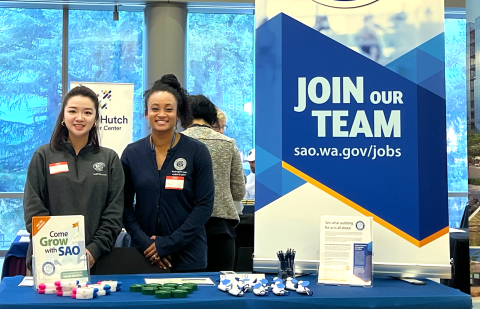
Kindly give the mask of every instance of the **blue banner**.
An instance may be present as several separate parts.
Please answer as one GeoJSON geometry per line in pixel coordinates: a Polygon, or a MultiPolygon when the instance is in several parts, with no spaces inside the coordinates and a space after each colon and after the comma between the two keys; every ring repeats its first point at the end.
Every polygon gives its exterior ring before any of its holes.
{"type": "MultiPolygon", "coordinates": [[[[337,18],[345,11],[346,16],[358,19],[360,29],[347,29],[343,35],[329,26],[329,15],[315,14],[309,20],[300,8],[289,7],[273,16],[269,16],[268,5],[275,1],[257,2],[265,16],[259,16],[256,49],[256,210],[262,219],[256,222],[256,241],[272,243],[263,234],[271,225],[268,221],[284,216],[287,222],[297,218],[291,225],[293,229],[312,225],[320,215],[363,215],[372,216],[377,227],[373,234],[389,247],[375,245],[377,262],[400,262],[406,251],[412,252],[438,240],[438,248],[447,245],[434,259],[427,257],[434,251],[418,250],[419,260],[405,258],[403,262],[448,264],[448,218],[446,151],[446,127],[443,32],[432,19],[419,24],[411,35],[410,49],[401,48],[388,40],[393,38],[386,27],[374,22],[375,18],[393,21],[406,19],[406,11],[384,13],[387,1],[299,1],[298,6],[305,4],[306,9],[324,7],[337,18]],[[356,13],[362,17],[351,15],[352,11],[364,9],[369,4],[380,15],[356,13]],[[390,259],[391,253],[383,253],[396,243],[400,246],[397,257],[390,259]],[[291,17],[288,13],[297,14],[298,18],[291,17]],[[387,49],[388,44],[397,48],[387,49]]],[[[442,3],[434,0],[426,7],[432,15],[442,3]]],[[[312,226],[308,231],[315,233],[317,226],[312,226]]],[[[286,237],[291,243],[299,241],[286,237]]],[[[404,26],[398,34],[409,27],[404,26]]],[[[314,258],[313,252],[308,258],[314,258]]]]}

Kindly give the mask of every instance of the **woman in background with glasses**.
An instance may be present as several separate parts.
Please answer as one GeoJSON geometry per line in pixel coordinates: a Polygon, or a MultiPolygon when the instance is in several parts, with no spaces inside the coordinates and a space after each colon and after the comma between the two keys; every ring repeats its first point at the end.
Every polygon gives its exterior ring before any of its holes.
{"type": "MultiPolygon", "coordinates": [[[[224,134],[224,133],[228,128],[229,127],[225,124],[227,123],[227,118],[224,112],[217,107],[216,106],[217,114],[217,122],[212,125],[212,129],[219,133],[224,134]]],[[[235,207],[238,214],[243,214],[244,205],[243,204],[240,200],[234,200],[233,202],[235,207]]],[[[245,177],[245,181],[246,183],[246,179],[245,177]]]]}
{"type": "Polygon", "coordinates": [[[212,125],[212,127],[215,131],[219,133],[224,134],[225,130],[229,129],[228,128],[227,124],[226,126],[227,120],[226,116],[224,112],[217,108],[216,107],[217,113],[217,122],[212,125]]]}
{"type": "Polygon", "coordinates": [[[242,198],[245,192],[244,175],[241,159],[235,140],[212,130],[212,125],[217,124],[217,110],[215,106],[209,99],[202,95],[188,97],[194,121],[182,134],[197,139],[206,145],[211,154],[215,187],[215,194],[213,212],[210,218],[205,225],[207,235],[208,253],[208,262],[207,271],[216,271],[233,270],[235,257],[235,227],[240,221],[238,214],[233,202],[242,198]]]}

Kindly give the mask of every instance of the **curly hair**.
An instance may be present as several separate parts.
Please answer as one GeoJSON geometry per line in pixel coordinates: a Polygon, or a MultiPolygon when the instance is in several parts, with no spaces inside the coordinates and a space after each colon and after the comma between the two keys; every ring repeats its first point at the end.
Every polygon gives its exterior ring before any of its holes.
{"type": "Polygon", "coordinates": [[[163,91],[168,92],[174,96],[177,102],[177,111],[180,122],[183,128],[185,128],[193,121],[190,108],[187,102],[188,92],[181,85],[178,80],[176,76],[172,74],[167,74],[162,76],[159,80],[155,81],[151,88],[144,92],[144,102],[145,114],[149,113],[148,112],[148,101],[151,95],[156,92],[163,91]]]}

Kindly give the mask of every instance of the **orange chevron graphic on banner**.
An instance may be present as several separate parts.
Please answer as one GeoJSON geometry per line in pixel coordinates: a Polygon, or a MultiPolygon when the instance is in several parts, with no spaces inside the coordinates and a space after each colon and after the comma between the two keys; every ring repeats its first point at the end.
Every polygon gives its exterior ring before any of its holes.
{"type": "Polygon", "coordinates": [[[321,183],[287,163],[282,160],[282,167],[328,194],[337,199],[364,215],[372,217],[374,221],[403,238],[414,245],[418,247],[422,247],[448,233],[450,228],[448,226],[425,238],[421,240],[418,240],[391,224],[379,217],[352,201],[321,183]]]}

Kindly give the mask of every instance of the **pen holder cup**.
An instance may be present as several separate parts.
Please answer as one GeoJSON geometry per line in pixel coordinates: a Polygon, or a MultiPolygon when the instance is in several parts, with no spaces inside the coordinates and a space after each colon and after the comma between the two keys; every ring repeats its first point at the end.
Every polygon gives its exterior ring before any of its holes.
{"type": "Polygon", "coordinates": [[[295,263],[287,264],[289,263],[283,262],[278,262],[277,276],[278,278],[283,280],[288,278],[289,277],[294,278],[295,276],[295,263]]]}

